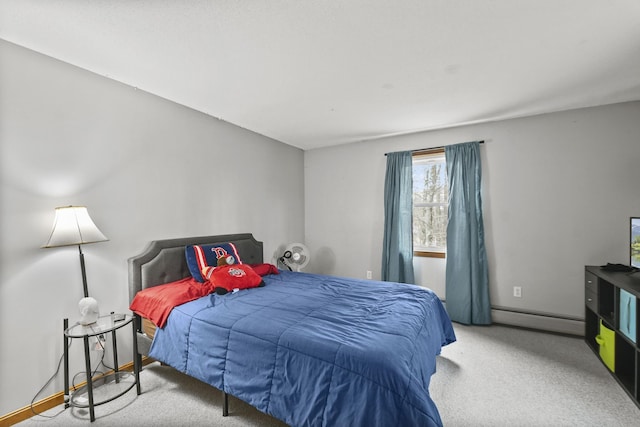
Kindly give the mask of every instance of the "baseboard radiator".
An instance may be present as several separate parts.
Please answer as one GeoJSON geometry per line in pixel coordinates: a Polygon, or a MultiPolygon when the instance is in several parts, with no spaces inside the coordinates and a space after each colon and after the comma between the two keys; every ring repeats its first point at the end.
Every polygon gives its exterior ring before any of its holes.
{"type": "Polygon", "coordinates": [[[584,336],[585,323],[583,319],[569,317],[565,317],[544,313],[528,312],[500,307],[492,307],[492,320],[494,324],[500,324],[557,333],[580,336],[584,336]]]}

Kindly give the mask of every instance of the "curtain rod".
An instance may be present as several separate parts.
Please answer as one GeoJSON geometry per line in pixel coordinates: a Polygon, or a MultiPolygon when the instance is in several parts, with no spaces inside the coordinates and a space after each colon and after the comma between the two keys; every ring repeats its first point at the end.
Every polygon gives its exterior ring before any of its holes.
{"type": "MultiPolygon", "coordinates": [[[[437,146],[439,147],[434,147],[418,149],[410,150],[409,151],[413,153],[417,152],[426,151],[436,150],[445,148],[445,146],[437,146]]],[[[484,144],[485,141],[480,139],[479,144],[484,144]]],[[[384,155],[386,156],[391,153],[385,153],[384,155]]]]}

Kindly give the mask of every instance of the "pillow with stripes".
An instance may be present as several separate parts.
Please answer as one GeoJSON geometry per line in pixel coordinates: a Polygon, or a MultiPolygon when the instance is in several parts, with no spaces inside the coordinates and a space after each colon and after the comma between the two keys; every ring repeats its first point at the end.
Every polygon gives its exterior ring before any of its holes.
{"type": "Polygon", "coordinates": [[[206,245],[191,245],[185,247],[185,253],[187,265],[191,274],[196,281],[203,283],[208,280],[201,273],[208,266],[216,267],[219,258],[224,257],[232,256],[235,264],[242,264],[241,260],[236,247],[232,242],[221,243],[206,245]]]}

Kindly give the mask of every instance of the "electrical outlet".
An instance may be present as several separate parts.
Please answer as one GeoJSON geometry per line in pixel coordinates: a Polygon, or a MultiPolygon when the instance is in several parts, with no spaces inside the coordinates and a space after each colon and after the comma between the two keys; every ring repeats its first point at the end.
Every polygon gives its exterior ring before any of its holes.
{"type": "Polygon", "coordinates": [[[366,271],[366,278],[368,279],[372,279],[372,271],[366,271]]]}
{"type": "Polygon", "coordinates": [[[513,296],[519,298],[523,297],[522,296],[522,288],[519,286],[514,286],[513,289],[513,296]]]}

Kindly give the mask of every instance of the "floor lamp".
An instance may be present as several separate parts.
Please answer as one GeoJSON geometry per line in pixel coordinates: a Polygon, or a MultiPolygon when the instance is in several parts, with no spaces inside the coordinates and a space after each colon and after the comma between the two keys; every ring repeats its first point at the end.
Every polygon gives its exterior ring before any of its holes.
{"type": "Polygon", "coordinates": [[[86,325],[94,323],[97,319],[99,315],[99,311],[97,301],[89,296],[86,274],[84,255],[82,251],[82,245],[92,243],[108,241],[102,232],[96,226],[89,215],[86,207],[82,206],[67,206],[55,208],[55,217],[51,234],[47,242],[42,248],[48,248],[78,245],[83,285],[84,297],[80,300],[79,305],[81,317],[79,323],[86,325]]]}

